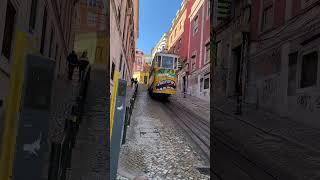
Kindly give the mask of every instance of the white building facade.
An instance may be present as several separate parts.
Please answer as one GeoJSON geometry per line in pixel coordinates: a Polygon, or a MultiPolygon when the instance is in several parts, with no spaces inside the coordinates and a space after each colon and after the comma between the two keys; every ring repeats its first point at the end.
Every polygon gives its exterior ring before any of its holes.
{"type": "Polygon", "coordinates": [[[168,38],[167,33],[164,33],[156,45],[152,50],[152,58],[154,58],[155,54],[158,52],[160,52],[164,50],[167,50],[167,44],[168,38]]]}

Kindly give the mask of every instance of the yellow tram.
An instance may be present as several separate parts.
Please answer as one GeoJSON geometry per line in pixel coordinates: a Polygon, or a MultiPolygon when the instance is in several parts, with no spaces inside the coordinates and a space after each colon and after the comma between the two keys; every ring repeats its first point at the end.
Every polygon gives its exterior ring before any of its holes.
{"type": "Polygon", "coordinates": [[[177,75],[176,72],[178,68],[178,57],[177,55],[161,52],[160,53],[156,53],[154,59],[153,58],[149,79],[148,86],[148,90],[151,97],[162,97],[166,98],[172,95],[176,94],[177,75]]]}

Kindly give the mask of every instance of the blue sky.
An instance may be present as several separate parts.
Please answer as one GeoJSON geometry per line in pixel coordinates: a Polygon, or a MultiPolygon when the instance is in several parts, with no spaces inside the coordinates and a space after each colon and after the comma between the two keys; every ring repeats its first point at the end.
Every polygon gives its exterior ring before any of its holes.
{"type": "Polygon", "coordinates": [[[163,34],[169,30],[172,21],[177,11],[180,7],[182,0],[139,0],[140,5],[139,10],[140,11],[139,16],[139,37],[138,41],[137,48],[141,50],[146,54],[151,54],[151,50],[156,44],[160,39],[163,34]]]}

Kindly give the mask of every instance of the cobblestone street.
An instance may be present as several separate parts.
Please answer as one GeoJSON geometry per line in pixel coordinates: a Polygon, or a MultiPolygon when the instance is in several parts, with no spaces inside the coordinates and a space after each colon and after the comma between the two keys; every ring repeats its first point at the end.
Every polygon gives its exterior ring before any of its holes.
{"type": "Polygon", "coordinates": [[[63,136],[64,122],[66,118],[70,117],[72,105],[76,102],[76,98],[79,92],[79,87],[80,85],[78,81],[79,72],[76,68],[75,71],[73,75],[73,80],[68,80],[67,75],[67,73],[64,74],[55,80],[54,84],[53,95],[53,100],[51,109],[50,114],[50,132],[49,130],[50,139],[54,142],[61,142],[63,136]]]}
{"type": "Polygon", "coordinates": [[[137,176],[142,175],[149,177],[151,179],[210,179],[208,175],[201,174],[197,168],[205,167],[207,164],[200,155],[197,150],[195,150],[184,133],[164,110],[162,103],[152,99],[148,95],[145,86],[141,85],[139,89],[136,102],[131,121],[131,125],[128,129],[127,139],[126,143],[122,147],[119,162],[119,167],[118,171],[119,175],[119,179],[132,179],[137,176]]]}

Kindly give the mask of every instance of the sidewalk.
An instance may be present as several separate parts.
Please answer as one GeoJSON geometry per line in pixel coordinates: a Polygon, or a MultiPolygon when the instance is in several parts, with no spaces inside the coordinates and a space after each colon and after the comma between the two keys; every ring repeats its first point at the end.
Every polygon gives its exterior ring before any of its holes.
{"type": "Polygon", "coordinates": [[[73,80],[68,80],[67,73],[67,72],[60,77],[55,80],[53,87],[53,95],[51,107],[50,112],[49,123],[50,121],[49,137],[52,142],[61,142],[61,141],[63,137],[64,123],[66,118],[70,116],[71,112],[72,105],[75,103],[77,95],[78,95],[79,91],[80,83],[78,83],[78,79],[79,73],[78,69],[75,69],[75,71],[73,75],[73,80]]]}
{"type": "Polygon", "coordinates": [[[242,108],[244,113],[241,116],[233,114],[236,108],[236,103],[230,100],[221,98],[215,98],[214,125],[214,129],[227,137],[231,138],[230,143],[237,147],[243,155],[254,161],[261,166],[265,170],[279,179],[316,179],[320,177],[319,168],[320,170],[320,145],[319,141],[320,135],[320,130],[308,126],[301,123],[295,122],[287,118],[282,118],[270,113],[251,107],[250,105],[244,104],[242,108]]]}
{"type": "Polygon", "coordinates": [[[79,129],[75,147],[73,150],[72,155],[70,174],[70,177],[66,178],[69,180],[92,180],[109,179],[109,139],[107,131],[108,131],[109,123],[107,116],[107,105],[106,98],[108,90],[107,91],[105,83],[107,80],[105,75],[105,71],[92,69],[90,77],[90,81],[88,87],[86,102],[84,109],[83,119],[79,129]]]}
{"type": "Polygon", "coordinates": [[[190,111],[197,112],[198,115],[209,121],[210,119],[210,102],[208,101],[203,100],[199,98],[192,96],[186,94],[184,99],[184,94],[182,93],[177,93],[177,94],[170,97],[169,99],[174,102],[180,103],[184,105],[184,107],[188,108],[190,111]]]}

